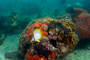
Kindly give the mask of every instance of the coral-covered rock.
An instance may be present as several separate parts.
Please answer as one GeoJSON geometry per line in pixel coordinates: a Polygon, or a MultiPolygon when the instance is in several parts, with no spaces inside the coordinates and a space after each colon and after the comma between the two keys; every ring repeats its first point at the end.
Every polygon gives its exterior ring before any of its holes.
{"type": "Polygon", "coordinates": [[[18,50],[20,54],[26,58],[26,60],[51,60],[49,59],[54,60],[58,58],[62,58],[68,54],[74,49],[78,42],[78,39],[76,34],[75,33],[75,25],[71,22],[67,20],[55,20],[51,18],[47,18],[39,20],[34,23],[29,24],[26,29],[22,34],[20,38],[20,41],[19,50],[18,50]]]}

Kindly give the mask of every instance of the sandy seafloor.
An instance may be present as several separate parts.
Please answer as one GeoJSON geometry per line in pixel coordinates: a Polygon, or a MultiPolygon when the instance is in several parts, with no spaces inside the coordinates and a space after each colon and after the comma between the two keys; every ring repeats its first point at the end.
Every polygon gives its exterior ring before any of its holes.
{"type": "MultiPolygon", "coordinates": [[[[9,52],[13,52],[18,50],[19,42],[20,34],[15,34],[17,35],[10,35],[6,37],[4,41],[5,41],[5,46],[3,47],[4,46],[0,46],[0,60],[16,60],[14,59],[6,59],[5,57],[5,53],[9,52]]],[[[84,47],[82,44],[82,46],[79,50],[79,48],[74,50],[73,52],[66,56],[63,60],[90,60],[90,44],[88,44],[88,45],[84,47]]],[[[87,44],[86,42],[85,44],[87,44]]],[[[84,42],[83,41],[83,43],[84,43],[84,42]]]]}

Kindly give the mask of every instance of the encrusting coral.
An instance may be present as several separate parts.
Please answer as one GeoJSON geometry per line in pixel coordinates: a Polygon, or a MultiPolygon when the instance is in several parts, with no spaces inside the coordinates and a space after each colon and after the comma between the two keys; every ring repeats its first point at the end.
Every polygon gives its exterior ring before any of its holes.
{"type": "Polygon", "coordinates": [[[63,20],[62,18],[62,20],[58,20],[50,18],[45,18],[40,20],[39,20],[29,25],[26,29],[22,34],[20,40],[19,50],[18,50],[20,54],[26,58],[26,60],[54,60],[58,58],[62,58],[64,57],[71,52],[72,52],[72,51],[75,47],[77,45],[78,41],[77,35],[75,33],[75,25],[71,22],[67,20],[63,20]]]}

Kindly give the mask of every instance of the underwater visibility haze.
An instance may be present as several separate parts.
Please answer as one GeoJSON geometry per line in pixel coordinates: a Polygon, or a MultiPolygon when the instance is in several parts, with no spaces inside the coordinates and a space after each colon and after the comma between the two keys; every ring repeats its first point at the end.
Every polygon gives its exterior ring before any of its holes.
{"type": "Polygon", "coordinates": [[[90,60],[90,0],[0,0],[0,60],[90,60]]]}

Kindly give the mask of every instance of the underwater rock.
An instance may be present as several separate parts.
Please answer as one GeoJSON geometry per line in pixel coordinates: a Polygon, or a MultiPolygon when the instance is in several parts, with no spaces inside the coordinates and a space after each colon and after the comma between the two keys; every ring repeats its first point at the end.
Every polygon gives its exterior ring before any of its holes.
{"type": "Polygon", "coordinates": [[[19,43],[19,50],[18,48],[19,54],[21,54],[24,58],[25,56],[26,60],[36,60],[34,59],[39,60],[37,59],[43,60],[41,59],[46,60],[44,59],[49,60],[54,60],[60,58],[60,59],[63,58],[68,54],[73,51],[73,50],[77,44],[78,43],[78,39],[76,34],[75,33],[75,25],[71,22],[67,20],[56,20],[55,18],[55,20],[51,18],[44,18],[46,19],[41,19],[37,21],[34,23],[33,22],[29,24],[22,34],[20,38],[20,43],[19,41],[20,45],[19,43]]]}
{"type": "Polygon", "coordinates": [[[16,50],[15,52],[11,52],[5,53],[5,58],[8,59],[20,60],[24,60],[24,56],[23,58],[16,50]]]}
{"type": "Polygon", "coordinates": [[[70,21],[72,21],[72,18],[70,14],[68,13],[63,14],[62,16],[56,17],[56,19],[61,20],[61,19],[66,20],[66,19],[70,21]]]}
{"type": "Polygon", "coordinates": [[[90,47],[88,47],[88,50],[90,50],[90,47]]]}
{"type": "Polygon", "coordinates": [[[74,51],[74,54],[78,54],[78,51],[74,51]]]}
{"type": "Polygon", "coordinates": [[[66,10],[67,13],[72,14],[75,12],[73,7],[68,7],[66,10]]]}
{"type": "Polygon", "coordinates": [[[15,16],[16,14],[17,16],[17,12],[11,12],[11,15],[15,16]]]}

